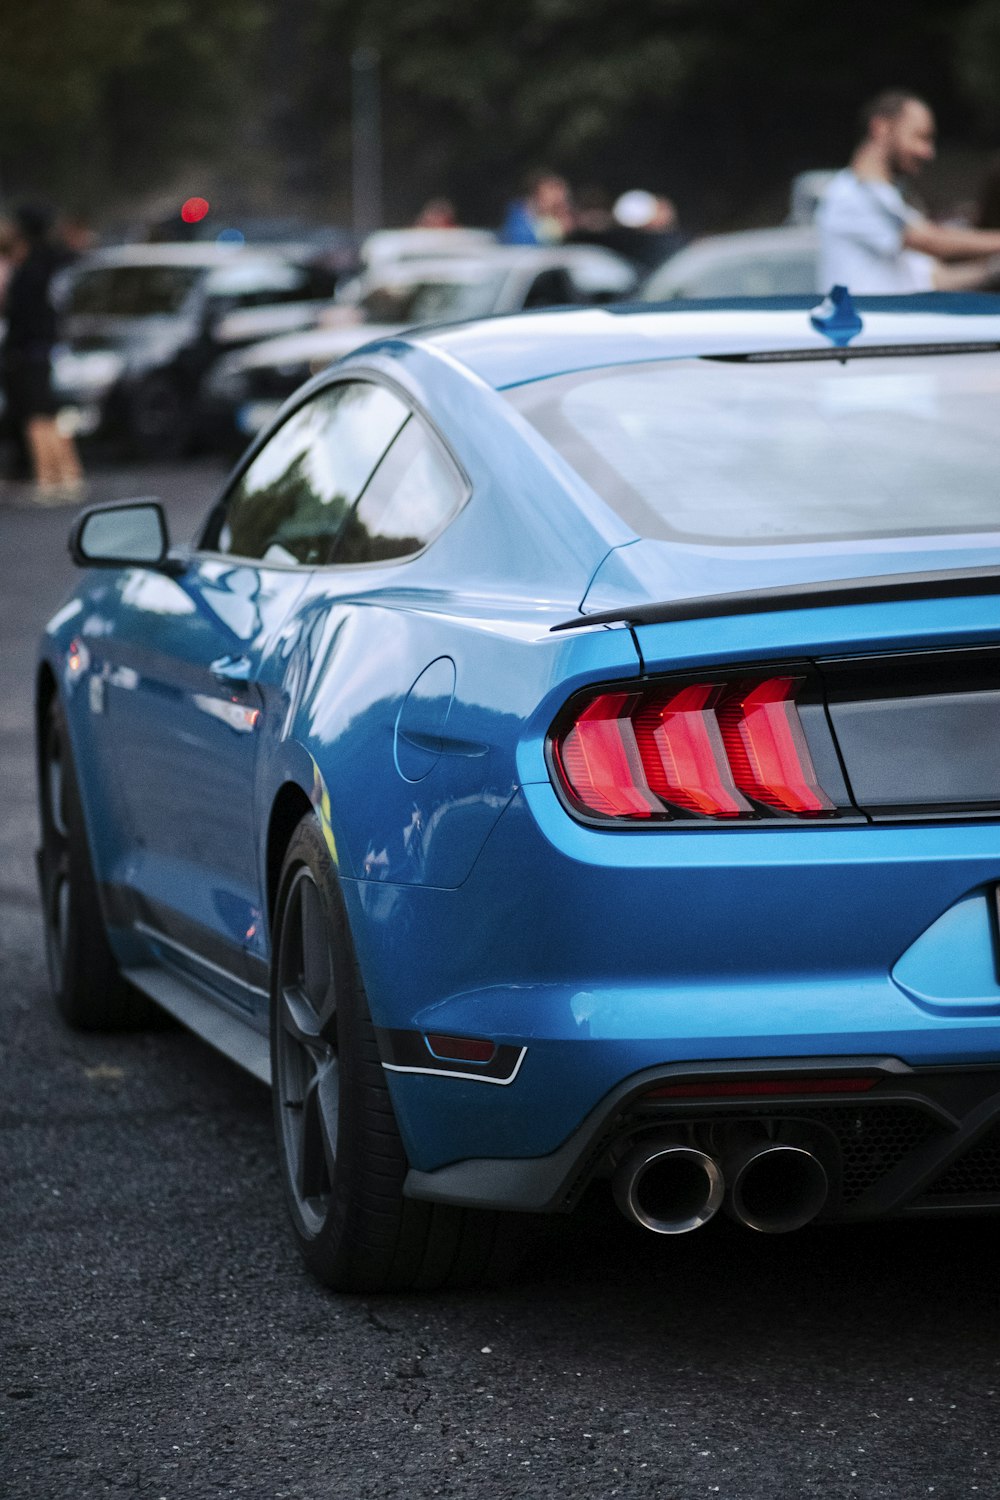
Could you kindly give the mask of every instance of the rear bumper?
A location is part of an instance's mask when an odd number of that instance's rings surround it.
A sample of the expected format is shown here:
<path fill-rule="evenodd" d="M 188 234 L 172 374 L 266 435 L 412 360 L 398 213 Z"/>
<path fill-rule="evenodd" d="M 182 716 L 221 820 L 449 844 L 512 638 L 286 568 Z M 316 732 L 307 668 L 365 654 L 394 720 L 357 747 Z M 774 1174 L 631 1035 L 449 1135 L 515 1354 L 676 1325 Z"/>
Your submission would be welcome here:
<path fill-rule="evenodd" d="M 911 1069 L 895 1058 L 859 1056 L 815 1061 L 783 1058 L 654 1068 L 633 1076 L 610 1093 L 557 1150 L 535 1159 L 471 1158 L 430 1171 L 410 1170 L 405 1183 L 406 1196 L 460 1206 L 533 1212 L 570 1212 L 593 1179 L 610 1175 L 615 1163 L 644 1138 L 669 1132 L 711 1147 L 747 1129 L 807 1141 L 824 1165 L 833 1190 L 822 1218 L 845 1221 L 918 1214 L 1000 1211 L 1000 1067 Z M 650 1098 L 653 1089 L 682 1084 L 688 1088 L 763 1077 L 803 1089 L 777 1098 Z M 808 1086 L 837 1074 L 874 1076 L 877 1082 L 862 1096 L 846 1092 L 817 1096 Z"/>
<path fill-rule="evenodd" d="M 961 1154 L 980 1125 L 967 1104 L 942 1101 L 927 1081 L 938 1074 L 991 1079 L 1000 1065 L 1000 1014 L 995 895 L 1000 876 L 1000 827 L 997 823 L 726 830 L 645 835 L 580 827 L 568 817 L 549 784 L 525 785 L 499 817 L 468 878 L 454 891 L 360 880 L 343 882 L 375 1025 L 386 1032 L 488 1039 L 519 1063 L 515 1077 L 487 1080 L 471 1069 L 390 1071 L 386 1074 L 412 1171 L 408 1191 L 415 1195 L 544 1211 L 572 1203 L 576 1184 L 604 1171 L 622 1125 L 619 1108 L 648 1082 L 681 1070 L 726 1067 L 752 1072 L 778 1064 L 825 1070 L 846 1058 L 893 1059 L 920 1096 L 919 1111 L 951 1110 L 932 1134 L 933 1168 L 943 1172 L 951 1145 Z M 915 1176 L 900 1199 L 841 1203 L 837 1214 L 968 1206 L 957 1191 L 926 1200 Z M 826 1151 L 837 1158 L 841 1137 L 809 1113 Z M 882 1084 L 864 1107 L 874 1124 L 873 1106 L 904 1104 Z M 786 1119 L 786 1102 L 764 1113 Z M 983 1130 L 997 1112 L 989 1103 Z"/>

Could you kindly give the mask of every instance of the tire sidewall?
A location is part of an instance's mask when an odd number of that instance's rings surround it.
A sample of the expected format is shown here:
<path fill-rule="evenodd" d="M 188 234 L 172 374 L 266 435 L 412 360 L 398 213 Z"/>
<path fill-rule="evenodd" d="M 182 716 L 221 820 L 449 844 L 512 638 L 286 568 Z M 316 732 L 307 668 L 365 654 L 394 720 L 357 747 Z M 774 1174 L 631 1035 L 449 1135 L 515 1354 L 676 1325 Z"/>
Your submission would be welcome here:
<path fill-rule="evenodd" d="M 45 718 L 40 745 L 39 767 L 42 844 L 40 865 L 46 956 L 54 1002 L 65 1022 L 82 1029 L 113 1029 L 148 1024 L 150 1007 L 128 989 L 109 945 L 90 849 L 66 716 L 58 699 L 52 700 Z M 58 878 L 59 848 L 65 851 L 68 896 L 58 964 L 52 948 L 60 940 L 52 926 L 53 882 Z M 51 807 L 51 787 L 48 768 L 57 741 L 59 749 L 62 783 L 62 808 L 66 834 L 57 833 Z"/>
<path fill-rule="evenodd" d="M 270 1025 L 273 1111 L 282 1183 L 295 1234 L 307 1263 L 328 1279 L 330 1264 L 348 1258 L 356 1232 L 363 1182 L 366 1121 L 363 1094 L 364 1050 L 372 1035 L 370 1018 L 360 990 L 346 912 L 340 892 L 337 870 L 314 814 L 301 822 L 289 845 L 280 877 L 273 929 L 275 944 L 272 966 Z M 283 1133 L 283 1109 L 279 1087 L 278 1054 L 280 943 L 289 897 L 302 867 L 306 867 L 320 897 L 331 932 L 331 953 L 337 996 L 337 1046 L 339 1073 L 339 1113 L 336 1163 L 332 1174 L 330 1203 L 320 1229 L 312 1231 L 304 1224 L 289 1176 Z M 400 1192 L 405 1168 L 400 1150 Z"/>

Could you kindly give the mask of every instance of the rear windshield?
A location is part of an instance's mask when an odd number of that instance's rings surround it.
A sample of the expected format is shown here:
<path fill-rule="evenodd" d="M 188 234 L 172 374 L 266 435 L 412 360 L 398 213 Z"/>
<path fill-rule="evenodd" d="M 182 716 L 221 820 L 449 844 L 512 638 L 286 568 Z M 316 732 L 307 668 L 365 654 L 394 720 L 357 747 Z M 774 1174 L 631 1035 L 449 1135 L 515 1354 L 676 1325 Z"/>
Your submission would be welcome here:
<path fill-rule="evenodd" d="M 599 494 L 642 536 L 742 544 L 988 531 L 1000 528 L 1000 356 L 991 352 L 764 363 L 687 359 L 589 371 L 510 389 L 504 394 Z"/>
<path fill-rule="evenodd" d="M 65 310 L 75 315 L 138 317 L 177 313 L 191 290 L 205 274 L 205 268 L 194 266 L 154 265 L 102 267 L 83 270 L 72 278 Z"/>

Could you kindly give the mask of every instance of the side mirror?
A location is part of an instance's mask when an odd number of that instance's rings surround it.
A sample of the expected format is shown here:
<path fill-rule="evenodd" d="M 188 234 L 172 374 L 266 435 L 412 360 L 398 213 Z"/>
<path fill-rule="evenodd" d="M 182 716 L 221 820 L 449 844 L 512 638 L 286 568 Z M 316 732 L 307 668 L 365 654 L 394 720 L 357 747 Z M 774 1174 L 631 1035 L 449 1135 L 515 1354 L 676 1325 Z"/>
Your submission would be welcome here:
<path fill-rule="evenodd" d="M 82 567 L 110 567 L 143 566 L 163 571 L 176 571 L 168 554 L 169 540 L 165 516 L 159 500 L 142 500 L 88 507 L 75 521 L 69 536 L 69 551 L 75 564 Z"/>

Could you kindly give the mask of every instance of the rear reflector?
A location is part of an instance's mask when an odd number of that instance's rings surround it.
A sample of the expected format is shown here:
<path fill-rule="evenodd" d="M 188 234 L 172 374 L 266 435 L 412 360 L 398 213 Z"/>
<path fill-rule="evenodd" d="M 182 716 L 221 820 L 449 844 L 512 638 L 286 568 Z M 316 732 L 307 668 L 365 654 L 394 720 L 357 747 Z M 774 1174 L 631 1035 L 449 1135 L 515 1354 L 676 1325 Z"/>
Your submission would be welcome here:
<path fill-rule="evenodd" d="M 687 1098 L 729 1098 L 813 1094 L 836 1094 L 866 1092 L 879 1081 L 878 1076 L 868 1075 L 837 1078 L 763 1079 L 731 1079 L 662 1085 L 647 1092 L 643 1097 L 650 1099 Z"/>
<path fill-rule="evenodd" d="M 628 821 L 688 817 L 724 821 L 774 816 L 809 818 L 836 813 L 837 807 L 820 785 L 794 698 L 806 679 L 784 675 L 763 680 L 646 685 L 631 691 L 602 691 L 573 709 L 570 721 L 557 730 L 550 741 L 557 783 L 578 811 L 598 820 Z"/>
<path fill-rule="evenodd" d="M 488 1040 L 468 1038 L 444 1034 L 426 1034 L 425 1039 L 430 1050 L 435 1056 L 441 1059 L 484 1064 L 491 1063 L 497 1051 L 496 1044 Z"/>

